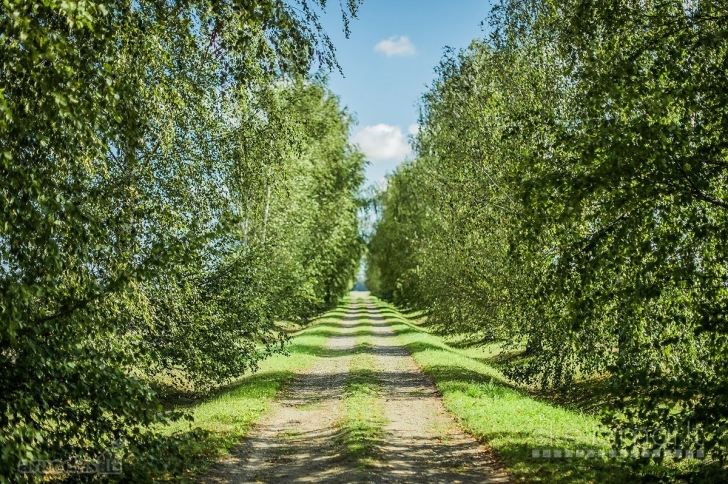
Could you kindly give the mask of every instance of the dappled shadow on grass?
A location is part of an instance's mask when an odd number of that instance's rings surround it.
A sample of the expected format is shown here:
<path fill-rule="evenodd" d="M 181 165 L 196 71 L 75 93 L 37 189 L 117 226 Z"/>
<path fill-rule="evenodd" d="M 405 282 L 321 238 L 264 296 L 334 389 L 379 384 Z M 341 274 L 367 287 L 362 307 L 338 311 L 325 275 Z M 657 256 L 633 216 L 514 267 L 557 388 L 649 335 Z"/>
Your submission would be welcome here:
<path fill-rule="evenodd" d="M 314 325 L 322 321 L 329 320 L 338 320 L 344 317 L 348 313 L 345 311 L 331 311 L 316 317 L 309 320 L 305 326 L 309 326 Z"/>
<path fill-rule="evenodd" d="M 428 365 L 425 372 L 432 377 L 441 386 L 453 391 L 460 391 L 465 392 L 474 384 L 490 385 L 495 384 L 502 388 L 512 392 L 517 392 L 522 395 L 526 396 L 525 391 L 513 384 L 497 376 L 474 371 L 463 367 L 459 365 L 441 365 Z M 438 348 L 436 350 L 443 351 Z"/>
<path fill-rule="evenodd" d="M 481 347 L 495 343 L 499 341 L 495 341 L 489 338 L 478 337 L 466 335 L 457 339 L 453 338 L 447 338 L 447 344 L 451 347 L 459 349 L 464 349 L 476 347 Z"/>
<path fill-rule="evenodd" d="M 190 422 L 183 420 L 141 436 L 143 444 L 133 452 L 133 456 L 124 460 L 122 482 L 187 482 L 195 475 L 206 470 L 222 455 L 234 447 L 247 433 L 265 408 L 265 403 L 274 397 L 296 374 L 292 371 L 272 371 L 268 370 L 248 376 L 234 384 L 219 388 L 205 396 L 189 402 L 177 402 L 174 407 L 196 417 Z"/>
<path fill-rule="evenodd" d="M 537 401 L 545 400 L 579 408 L 597 404 L 592 400 L 602 382 L 592 382 L 579 388 L 580 394 L 561 395 L 530 392 L 507 381 L 495 368 L 505 362 L 492 357 L 472 358 L 402 321 L 397 313 L 390 309 L 375 311 L 362 308 L 345 318 L 348 333 L 341 333 L 342 322 L 324 319 L 304 330 L 303 335 L 310 337 L 354 339 L 375 334 L 374 328 L 392 325 L 409 354 L 429 353 L 435 362 L 424 369 L 446 396 L 463 394 L 465 404 L 480 405 L 487 400 L 517 398 Z M 533 457 L 534 443 L 532 432 L 515 428 L 511 431 L 489 427 L 482 427 L 473 432 L 486 443 L 500 442 L 495 452 L 517 478 L 532 482 L 567 484 L 588 483 L 614 483 L 630 480 L 634 482 L 662 482 L 711 483 L 728 482 L 724 469 L 708 466 L 687 476 L 657 466 L 633 468 L 626 461 L 585 459 L 549 459 Z M 315 481 L 331 479 L 330 468 L 343 468 L 346 474 L 336 476 L 337 481 L 357 481 L 360 476 L 353 474 L 352 459 L 368 458 L 371 445 L 360 453 L 330 452 L 330 445 L 361 440 L 361 428 L 330 428 L 312 432 L 304 432 L 283 444 L 272 437 L 255 437 L 271 440 L 260 445 L 294 446 L 294 451 L 283 451 L 275 463 L 276 481 L 294 481 L 303 477 Z M 186 455 L 187 462 L 170 460 L 170 473 L 177 476 L 199 471 L 235 445 L 253 424 L 258 414 L 239 415 L 222 410 L 206 417 L 207 423 L 234 426 L 234 431 L 205 431 L 193 423 L 191 428 L 163 438 L 159 446 L 163 455 Z M 220 399 L 250 398 L 267 401 L 288 382 L 314 390 L 305 395 L 289 395 L 286 402 L 296 406 L 314 406 L 343 392 L 347 374 L 308 374 L 297 377 L 292 371 L 264 371 L 219 389 L 188 405 Z M 375 457 L 388 459 L 399 468 L 421 469 L 422 459 L 442 452 L 442 442 L 422 440 L 410 444 L 396 454 Z M 400 354 L 402 347 L 378 347 L 374 345 L 348 349 L 330 349 L 318 344 L 294 343 L 288 349 L 294 354 L 302 354 L 325 358 L 339 358 L 357 353 Z M 397 381 L 399 390 L 387 397 L 391 399 L 413 399 L 412 390 L 421 386 L 420 375 L 412 372 L 393 372 L 384 370 L 367 375 L 369 379 Z M 463 367 L 465 358 L 494 369 L 492 374 Z M 446 470 L 431 466 L 429 481 L 447 481 Z M 241 465 L 247 456 L 237 455 L 229 462 Z M 234 479 L 235 474 L 222 472 L 219 479 Z M 314 459 L 318 464 L 312 468 L 305 459 Z M 383 443 L 378 440 L 374 444 L 378 447 Z M 136 482 L 132 477 L 125 482 Z M 306 476 L 299 475 L 306 469 Z"/>
<path fill-rule="evenodd" d="M 533 457 L 532 452 L 535 448 L 534 430 L 505 430 L 500 430 L 486 425 L 478 427 L 476 436 L 486 443 L 500 442 L 495 450 L 498 457 L 516 477 L 535 482 L 559 483 L 618 482 L 630 474 L 621 463 L 603 461 L 579 459 L 551 461 Z M 508 402 L 533 401 L 532 405 L 538 405 L 539 399 L 531 397 L 525 390 L 497 375 L 480 372 L 462 366 L 446 357 L 443 363 L 427 365 L 424 370 L 436 383 L 443 396 L 451 396 L 462 401 L 458 405 L 488 405 L 488 402 L 500 402 L 498 406 L 509 406 Z M 418 341 L 404 345 L 413 353 L 428 351 L 453 354 L 452 350 Z M 565 440 L 555 435 L 555 445 L 564 444 Z M 429 356 L 434 360 L 442 359 L 433 354 Z M 507 418 L 495 415 L 494 418 Z M 488 406 L 482 410 L 488 412 Z M 523 418 L 532 418 L 524 414 Z"/>
<path fill-rule="evenodd" d="M 186 384 L 184 378 L 176 380 L 164 380 L 157 378 L 149 380 L 148 383 L 157 394 L 161 404 L 167 409 L 192 407 L 197 404 L 212 400 L 242 385 L 253 384 L 260 379 L 265 380 L 269 378 L 270 372 L 257 373 L 257 368 L 240 376 L 229 382 L 201 390 L 197 390 L 190 384 Z M 307 326 L 289 335 L 292 339 L 284 346 L 282 352 L 279 348 L 272 354 L 306 354 L 316 356 L 326 356 L 325 345 L 303 345 L 296 342 L 298 336 L 326 338 L 341 333 L 335 329 L 341 327 L 341 321 L 357 320 L 357 327 L 366 323 L 366 318 L 355 316 L 351 316 L 349 311 L 344 309 L 336 309 L 325 313 L 319 316 Z M 286 374 L 283 378 L 290 378 L 292 374 Z M 261 358 L 260 363 L 264 362 L 267 358 Z M 328 356 L 336 356 L 334 353 Z"/>
<path fill-rule="evenodd" d="M 614 401 L 615 397 L 611 389 L 612 385 L 608 378 L 604 377 L 600 378 L 596 377 L 591 379 L 586 379 L 574 382 L 567 387 L 550 389 L 534 389 L 533 393 L 546 400 L 551 401 L 568 408 L 578 409 L 585 412 L 595 414 Z"/>
<path fill-rule="evenodd" d="M 409 320 L 412 319 L 417 319 L 425 317 L 428 315 L 428 311 L 419 308 L 411 307 L 397 307 L 396 311 L 393 307 L 378 305 L 376 310 L 382 313 L 388 313 L 393 314 L 404 317 Z"/>
<path fill-rule="evenodd" d="M 193 414 L 197 418 L 192 423 L 178 422 L 160 429 L 159 433 L 146 436 L 150 444 L 144 453 L 134 457 L 124 469 L 124 482 L 149 482 L 149 479 L 179 481 L 205 470 L 229 449 L 238 444 L 265 409 L 266 405 L 285 386 L 295 379 L 297 369 L 311 361 L 310 356 L 336 357 L 338 353 L 325 350 L 328 337 L 336 333 L 335 328 L 341 328 L 342 320 L 349 322 L 356 319 L 352 316 L 342 317 L 349 311 L 332 311 L 324 315 L 315 322 L 295 335 L 285 350 L 294 358 L 303 356 L 302 363 L 263 369 L 256 373 L 246 375 L 226 385 L 221 385 L 207 392 L 173 391 L 174 387 L 163 388 L 165 408 L 180 410 Z"/>
<path fill-rule="evenodd" d="M 305 334 L 308 336 L 320 336 L 330 338 L 340 338 L 338 339 L 354 338 L 362 336 L 370 336 L 375 334 L 374 329 L 387 325 L 385 323 L 375 324 L 360 324 L 352 326 L 352 330 L 346 333 L 342 333 L 334 327 L 319 327 L 310 330 Z M 377 334 L 378 337 L 396 337 L 395 335 L 389 334 Z M 417 331 L 412 329 L 412 332 Z"/>
<path fill-rule="evenodd" d="M 305 431 L 293 427 L 282 432 L 277 423 L 272 427 L 261 426 L 234 458 L 219 466 L 207 482 L 240 482 L 240 476 L 253 475 L 261 482 L 387 482 L 395 476 L 380 473 L 383 469 L 396 468 L 399 478 L 394 482 L 463 482 L 461 472 L 474 464 L 466 458 L 472 444 L 445 442 L 438 437 L 387 441 L 378 428 L 381 422 L 363 420 L 357 413 L 357 418 L 315 430 Z M 401 398 L 411 402 L 413 398 L 419 398 L 409 390 L 422 388 L 422 375 L 417 370 L 393 372 L 368 369 L 320 374 L 308 373 L 297 378 L 294 386 L 282 401 L 286 406 L 302 409 L 328 408 L 326 399 L 350 398 L 360 385 L 370 385 L 373 381 L 394 380 L 398 386 L 386 395 L 389 400 Z M 267 449 L 263 457 L 248 449 Z M 447 465 L 443 465 L 437 458 L 446 456 Z M 449 457 L 462 454 L 463 458 Z M 369 470 L 376 473 L 360 474 Z M 404 350 L 398 347 L 399 355 Z M 241 473 L 236 469 L 246 469 Z"/>
<path fill-rule="evenodd" d="M 607 405 L 614 402 L 615 398 L 611 387 L 614 383 L 606 376 L 597 376 L 573 381 L 567 386 L 543 389 L 536 386 L 526 388 L 522 385 L 516 385 L 528 392 L 531 396 L 572 409 L 576 409 L 591 414 L 596 414 Z M 518 370 L 520 368 L 524 368 L 531 363 L 533 356 L 526 353 L 524 349 L 515 349 L 511 350 L 501 350 L 490 356 L 468 356 L 469 358 L 487 365 L 502 372 Z"/>
<path fill-rule="evenodd" d="M 216 400 L 222 397 L 234 397 L 239 396 L 242 391 L 256 393 L 260 393 L 265 389 L 272 389 L 277 390 L 286 382 L 292 378 L 296 374 L 290 371 L 261 371 L 263 372 L 254 373 L 247 375 L 229 384 L 220 386 L 203 394 L 183 394 L 173 401 L 169 396 L 165 403 L 172 407 L 182 409 L 186 409 L 194 407 L 200 404 Z"/>
<path fill-rule="evenodd" d="M 499 384 L 539 400 L 590 413 L 596 413 L 609 403 L 614 401 L 610 380 L 605 377 L 598 377 L 575 381 L 567 387 L 540 389 L 536 387 L 526 387 L 511 380 L 504 376 L 495 379 Z M 526 366 L 533 358 L 522 349 L 502 350 L 490 356 L 476 356 L 466 355 L 460 352 L 450 344 L 443 342 L 439 346 L 417 340 L 405 344 L 406 348 L 413 354 L 423 351 L 432 350 L 443 351 L 479 362 L 492 368 L 501 374 L 507 369 L 511 369 Z M 384 319 L 391 324 L 399 324 L 396 328 L 397 334 L 403 335 L 418 332 L 410 323 L 404 322 L 398 317 L 391 316 Z M 465 381 L 489 382 L 495 378 L 492 376 L 484 377 L 482 373 L 472 372 L 468 372 L 457 377 Z M 463 344 L 462 348 L 467 348 L 471 345 Z"/>
<path fill-rule="evenodd" d="M 214 400 L 224 395 L 234 394 L 242 388 L 254 388 L 260 386 L 274 386 L 278 388 L 281 384 L 294 376 L 294 372 L 286 371 L 257 370 L 241 376 L 233 381 L 200 392 L 190 388 L 182 388 L 177 385 L 165 385 L 157 381 L 151 382 L 152 388 L 157 392 L 160 403 L 167 409 L 188 409 L 200 404 Z M 316 355 L 318 351 L 325 351 L 322 346 L 294 344 L 285 349 L 290 353 Z"/>
<path fill-rule="evenodd" d="M 298 376 L 294 371 L 278 370 L 264 370 L 202 394 L 187 392 L 172 393 L 167 389 L 165 404 L 168 408 L 203 413 L 201 420 L 188 424 L 175 424 L 157 438 L 156 449 L 146 457 L 152 460 L 156 451 L 164 455 L 174 453 L 177 457 L 170 460 L 169 475 L 174 475 L 176 480 L 182 475 L 198 472 L 235 444 L 240 441 L 264 409 L 262 402 L 268 402 L 288 383 L 323 389 L 319 392 L 314 392 L 319 401 L 334 393 L 344 391 L 334 382 L 347 380 L 345 374 L 308 375 Z M 337 358 L 354 353 L 354 344 L 337 344 L 335 340 L 346 339 L 354 341 L 359 337 L 374 335 L 376 331 L 387 324 L 383 321 L 369 321 L 370 314 L 362 308 L 354 311 L 334 311 L 327 313 L 298 333 L 286 348 L 290 355 L 303 355 L 324 358 Z M 311 404 L 308 398 L 299 403 L 295 396 L 289 397 L 290 403 L 297 405 Z M 407 382 L 413 376 L 404 374 L 395 374 L 394 378 Z M 143 467 L 141 459 L 137 466 L 130 466 L 128 471 L 134 474 L 134 469 Z M 374 352 L 374 347 L 359 348 L 359 352 Z M 353 349 L 336 349 L 349 346 Z"/>
<path fill-rule="evenodd" d="M 400 474 L 409 477 L 392 480 L 396 482 L 458 482 L 460 469 L 469 467 L 473 463 L 463 460 L 457 468 L 438 465 L 432 459 L 443 453 L 443 442 L 438 439 L 417 439 L 386 454 L 344 450 L 348 443 L 360 441 L 359 428 L 327 427 L 313 431 L 292 433 L 283 438 L 273 432 L 263 431 L 248 440 L 246 447 L 271 449 L 272 461 L 261 463 L 261 468 L 265 466 L 264 482 L 391 482 L 386 476 L 373 473 L 375 467 L 369 465 L 369 458 L 374 458 L 386 466 L 397 469 Z M 234 471 L 249 463 L 250 455 L 243 451 L 216 467 L 205 482 L 226 483 L 240 482 L 240 474 Z M 448 453 L 467 455 L 467 445 L 451 444 L 446 445 Z M 380 448 L 387 443 L 377 438 L 371 443 Z M 422 466 L 429 461 L 432 465 Z"/>
<path fill-rule="evenodd" d="M 528 356 L 521 351 L 503 352 L 494 356 L 473 357 L 448 345 L 424 331 L 413 338 L 407 338 L 412 332 L 408 335 L 402 333 L 404 345 L 423 366 L 424 372 L 436 382 L 450 409 L 466 428 L 487 444 L 492 444 L 496 454 L 518 481 L 565 484 L 641 482 L 646 483 L 728 483 L 728 470 L 718 463 L 697 463 L 690 473 L 683 468 L 636 460 L 616 459 L 534 457 L 533 450 L 549 449 L 574 450 L 574 445 L 586 451 L 592 449 L 605 449 L 606 441 L 574 440 L 570 430 L 582 432 L 586 437 L 589 427 L 579 422 L 581 412 L 570 413 L 570 409 L 593 412 L 610 400 L 608 379 L 597 379 L 581 381 L 567 389 L 540 391 L 518 385 L 508 380 L 499 370 L 507 365 L 528 363 Z M 556 419 L 560 413 L 566 415 L 555 432 L 548 436 L 551 446 L 544 445 L 543 437 L 533 434 L 540 422 L 529 425 L 534 415 L 542 412 L 549 419 Z M 391 309 L 386 312 L 385 318 L 399 332 L 405 327 L 412 329 L 414 325 L 404 321 Z M 512 423 L 492 423 L 502 419 L 512 419 Z M 528 412 L 518 419 L 522 408 Z M 553 414 L 546 408 L 544 404 L 555 410 Z"/>

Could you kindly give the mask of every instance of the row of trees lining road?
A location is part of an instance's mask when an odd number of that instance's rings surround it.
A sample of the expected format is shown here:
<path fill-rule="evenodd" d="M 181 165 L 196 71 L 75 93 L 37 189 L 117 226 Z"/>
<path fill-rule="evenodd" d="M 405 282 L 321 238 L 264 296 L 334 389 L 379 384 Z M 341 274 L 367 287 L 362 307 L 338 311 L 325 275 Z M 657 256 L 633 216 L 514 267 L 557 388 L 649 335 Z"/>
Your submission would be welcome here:
<path fill-rule="evenodd" d="M 578 380 L 605 377 L 611 399 L 603 417 L 612 428 L 661 429 L 678 436 L 678 448 L 700 448 L 721 460 L 728 452 L 728 141 L 728 9 L 723 1 L 504 0 L 491 14 L 492 35 L 462 51 L 446 53 L 438 69 L 438 77 L 423 99 L 415 159 L 400 166 L 378 197 L 379 222 L 369 244 L 368 285 L 374 292 L 405 306 L 428 311 L 430 323 L 444 334 L 467 336 L 483 343 L 501 341 L 524 352 L 508 372 L 514 379 L 547 387 L 567 387 Z M 642 445 L 662 449 L 676 441 L 642 440 Z M 614 444 L 628 449 L 637 442 L 625 436 Z"/>
<path fill-rule="evenodd" d="M 141 482 L 173 465 L 175 450 L 155 438 L 154 428 L 184 414 L 163 411 L 152 382 L 174 378 L 203 391 L 255 369 L 257 361 L 283 346 L 275 320 L 302 320 L 336 304 L 355 276 L 363 248 L 357 221 L 365 159 L 347 140 L 352 119 L 327 88 L 325 78 L 307 74 L 312 67 L 337 68 L 333 50 L 317 19 L 324 0 L 156 1 L 50 1 L 8 0 L 0 6 L 0 408 L 0 483 L 16 481 L 18 465 L 41 459 L 94 458 L 115 445 L 134 461 L 132 481 Z M 342 2 L 345 30 L 360 1 Z"/>

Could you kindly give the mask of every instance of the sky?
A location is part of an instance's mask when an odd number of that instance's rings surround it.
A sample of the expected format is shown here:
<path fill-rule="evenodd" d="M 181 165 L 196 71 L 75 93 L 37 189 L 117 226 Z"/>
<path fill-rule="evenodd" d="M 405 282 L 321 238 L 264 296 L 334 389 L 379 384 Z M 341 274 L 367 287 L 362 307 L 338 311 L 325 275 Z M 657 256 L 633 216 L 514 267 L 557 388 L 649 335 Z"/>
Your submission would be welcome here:
<path fill-rule="evenodd" d="M 344 37 L 338 2 L 330 1 L 323 24 L 335 47 L 338 61 L 343 71 L 343 76 L 335 71 L 330 74 L 330 87 L 359 122 L 352 130 L 351 140 L 359 145 L 371 163 L 367 169 L 368 183 L 382 183 L 385 176 L 410 154 L 409 135 L 417 132 L 418 100 L 435 78 L 435 68 L 442 57 L 445 47 L 464 48 L 475 38 L 482 38 L 485 34 L 480 24 L 487 16 L 491 8 L 489 0 L 364 0 L 355 19 L 351 23 L 349 40 Z"/>

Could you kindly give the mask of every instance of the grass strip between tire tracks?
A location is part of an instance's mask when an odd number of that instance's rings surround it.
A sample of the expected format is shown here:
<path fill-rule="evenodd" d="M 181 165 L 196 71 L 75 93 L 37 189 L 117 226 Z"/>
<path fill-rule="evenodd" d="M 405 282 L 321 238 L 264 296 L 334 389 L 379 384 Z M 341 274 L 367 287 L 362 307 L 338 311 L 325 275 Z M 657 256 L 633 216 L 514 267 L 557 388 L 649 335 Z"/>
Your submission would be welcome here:
<path fill-rule="evenodd" d="M 357 466 L 361 468 L 368 467 L 374 459 L 381 457 L 378 453 L 384 434 L 384 426 L 386 422 L 382 415 L 380 398 L 381 394 L 381 383 L 377 376 L 374 357 L 371 353 L 371 338 L 372 332 L 371 321 L 363 315 L 357 325 L 357 337 L 355 351 L 350 363 L 350 371 L 346 384 L 344 395 L 342 418 L 338 424 L 340 432 L 340 440 L 350 458 L 356 460 Z M 363 307 L 361 299 L 357 303 L 360 315 Z"/>

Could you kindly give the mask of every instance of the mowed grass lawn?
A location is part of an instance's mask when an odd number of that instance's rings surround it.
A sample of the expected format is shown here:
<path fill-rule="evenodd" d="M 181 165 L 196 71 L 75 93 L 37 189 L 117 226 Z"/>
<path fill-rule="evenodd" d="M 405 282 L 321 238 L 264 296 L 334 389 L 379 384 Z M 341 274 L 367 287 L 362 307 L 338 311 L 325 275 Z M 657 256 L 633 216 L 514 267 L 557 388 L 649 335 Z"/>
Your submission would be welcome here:
<path fill-rule="evenodd" d="M 455 417 L 463 428 L 491 448 L 496 456 L 516 482 L 559 483 L 579 484 L 584 483 L 664 482 L 711 483 L 727 482 L 725 470 L 715 465 L 704 465 L 700 460 L 684 461 L 678 465 L 674 463 L 641 465 L 635 459 L 607 457 L 611 447 L 597 416 L 574 408 L 568 408 L 540 397 L 508 380 L 497 368 L 485 362 L 492 354 L 493 348 L 476 347 L 461 349 L 451 347 L 441 338 L 427 332 L 425 328 L 408 320 L 394 307 L 380 300 L 373 298 L 378 307 L 423 371 L 432 378 L 442 396 L 445 406 Z M 606 454 L 604 458 L 591 457 L 590 451 L 595 455 L 600 451 Z M 543 456 L 543 450 L 549 451 L 548 457 Z M 554 450 L 561 452 L 555 458 Z"/>

